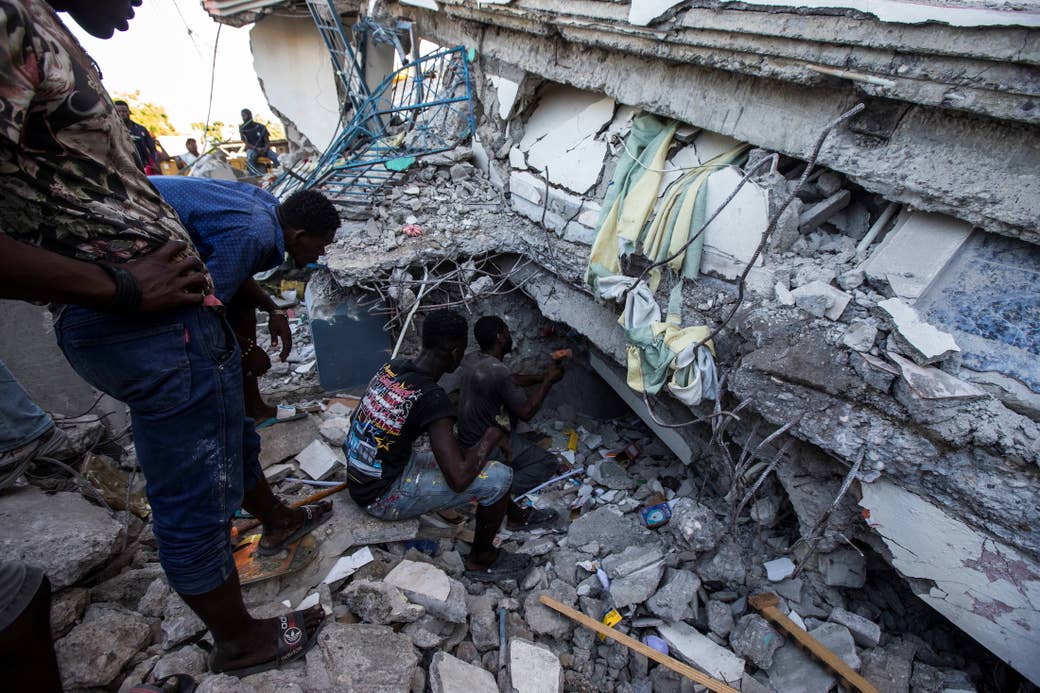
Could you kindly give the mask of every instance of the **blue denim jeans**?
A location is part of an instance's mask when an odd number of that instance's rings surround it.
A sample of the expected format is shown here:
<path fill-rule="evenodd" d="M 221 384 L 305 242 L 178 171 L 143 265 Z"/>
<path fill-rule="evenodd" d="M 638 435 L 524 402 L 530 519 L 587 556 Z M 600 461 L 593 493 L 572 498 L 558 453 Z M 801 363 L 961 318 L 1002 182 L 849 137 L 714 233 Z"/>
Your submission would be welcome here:
<path fill-rule="evenodd" d="M 279 159 L 273 148 L 269 148 L 264 152 L 254 149 L 247 150 L 247 165 L 250 171 L 255 174 L 262 174 L 268 172 L 260 166 L 257 161 L 260 155 L 270 159 L 275 166 L 280 165 Z"/>
<path fill-rule="evenodd" d="M 145 477 L 160 559 L 171 586 L 181 594 L 195 595 L 211 591 L 225 582 L 235 570 L 230 543 L 230 521 L 244 494 L 260 479 L 259 438 L 244 411 L 240 353 L 229 326 L 217 311 L 201 307 L 154 313 L 114 315 L 68 306 L 55 324 L 58 343 L 72 366 L 88 383 L 129 405 L 137 456 Z"/>
<path fill-rule="evenodd" d="M 49 430 L 54 424 L 50 416 L 37 406 L 7 368 L 0 360 L 0 453 L 11 451 L 31 442 Z"/>
<path fill-rule="evenodd" d="M 428 512 L 459 507 L 475 501 L 484 507 L 498 502 L 509 490 L 513 476 L 513 469 L 500 462 L 489 460 L 473 482 L 463 492 L 455 492 L 449 487 L 433 453 L 428 451 L 418 451 L 413 453 L 406 468 L 383 495 L 365 508 L 366 512 L 381 519 L 390 521 L 417 517 Z"/>

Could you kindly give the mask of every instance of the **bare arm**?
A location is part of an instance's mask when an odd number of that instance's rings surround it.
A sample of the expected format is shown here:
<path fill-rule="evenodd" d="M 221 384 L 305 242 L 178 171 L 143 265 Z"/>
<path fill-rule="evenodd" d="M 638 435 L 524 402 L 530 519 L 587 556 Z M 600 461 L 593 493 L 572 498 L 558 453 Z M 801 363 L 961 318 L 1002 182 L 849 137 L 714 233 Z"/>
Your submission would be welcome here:
<path fill-rule="evenodd" d="M 429 430 L 432 450 L 440 468 L 450 488 L 456 492 L 465 491 L 484 468 L 489 453 L 497 446 L 504 436 L 504 432 L 496 427 L 489 428 L 477 444 L 463 454 L 453 431 L 451 418 L 443 418 L 435 421 L 430 425 Z"/>
<path fill-rule="evenodd" d="M 528 398 L 524 405 L 511 413 L 524 421 L 529 421 L 537 412 L 552 386 L 562 378 L 563 374 L 563 368 L 553 361 L 535 390 L 528 395 Z"/>
<path fill-rule="evenodd" d="M 114 297 L 115 285 L 106 272 L 93 263 L 76 260 L 35 246 L 20 242 L 0 233 L 0 297 L 21 300 L 71 304 L 94 308 L 105 308 Z M 202 263 L 194 256 L 174 260 L 187 246 L 182 242 L 171 241 L 147 256 L 122 264 L 137 282 L 142 294 L 140 311 L 159 310 L 201 303 L 206 282 L 205 275 L 201 273 Z"/>
<path fill-rule="evenodd" d="M 280 360 L 284 362 L 287 358 L 292 348 L 292 335 L 288 320 L 284 311 L 280 311 L 270 295 L 252 278 L 242 284 L 238 293 L 255 306 L 269 314 L 268 325 L 271 336 L 271 346 L 277 346 L 281 341 L 281 348 L 279 356 Z"/>

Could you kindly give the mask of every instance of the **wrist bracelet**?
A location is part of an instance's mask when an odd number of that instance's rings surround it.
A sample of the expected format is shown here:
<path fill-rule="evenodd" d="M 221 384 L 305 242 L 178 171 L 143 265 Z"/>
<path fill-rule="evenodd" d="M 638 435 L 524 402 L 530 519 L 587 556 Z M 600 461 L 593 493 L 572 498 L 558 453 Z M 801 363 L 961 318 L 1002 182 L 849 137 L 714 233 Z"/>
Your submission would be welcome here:
<path fill-rule="evenodd" d="M 255 343 L 250 340 L 246 340 L 246 345 L 242 352 L 242 358 L 247 357 L 252 351 L 255 347 Z"/>
<path fill-rule="evenodd" d="M 142 294 L 140 288 L 132 274 L 124 268 L 110 263 L 96 263 L 115 283 L 115 292 L 112 298 L 103 309 L 107 312 L 118 313 L 126 313 L 138 310 L 142 301 Z"/>

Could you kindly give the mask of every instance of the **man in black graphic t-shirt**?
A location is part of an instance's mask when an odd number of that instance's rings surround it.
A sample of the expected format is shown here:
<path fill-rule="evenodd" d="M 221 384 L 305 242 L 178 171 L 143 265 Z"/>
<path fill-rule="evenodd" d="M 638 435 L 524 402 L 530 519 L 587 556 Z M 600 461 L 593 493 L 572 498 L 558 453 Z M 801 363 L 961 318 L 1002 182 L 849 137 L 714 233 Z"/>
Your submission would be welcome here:
<path fill-rule="evenodd" d="M 466 348 L 468 327 L 465 318 L 456 312 L 444 310 L 428 314 L 422 328 L 422 352 L 413 359 L 397 359 L 383 366 L 373 379 L 352 417 L 352 425 L 343 446 L 347 457 L 351 496 L 371 515 L 387 520 L 412 518 L 431 511 L 454 508 L 476 500 L 478 504 L 473 548 L 466 560 L 467 577 L 489 581 L 521 578 L 531 563 L 529 557 L 496 550 L 492 543 L 506 513 L 512 470 L 501 462 L 487 461 L 488 452 L 502 442 L 502 431 L 492 426 L 464 456 L 454 435 L 455 410 L 437 379 L 458 367 Z M 422 434 L 429 434 L 432 452 L 412 450 L 415 442 Z"/>

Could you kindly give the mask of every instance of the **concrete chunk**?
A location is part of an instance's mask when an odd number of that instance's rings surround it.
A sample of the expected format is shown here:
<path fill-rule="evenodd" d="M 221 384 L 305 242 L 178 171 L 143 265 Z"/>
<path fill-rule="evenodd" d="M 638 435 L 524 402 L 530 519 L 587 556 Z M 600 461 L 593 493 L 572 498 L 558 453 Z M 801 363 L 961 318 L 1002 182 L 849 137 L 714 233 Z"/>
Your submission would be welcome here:
<path fill-rule="evenodd" d="M 861 661 L 857 653 L 853 637 L 849 629 L 839 623 L 827 622 L 808 632 L 840 658 L 850 667 L 857 671 L 861 668 Z"/>
<path fill-rule="evenodd" d="M 798 307 L 819 318 L 825 317 L 833 321 L 838 320 L 848 304 L 852 299 L 851 295 L 822 281 L 817 280 L 794 289 L 791 293 Z"/>
<path fill-rule="evenodd" d="M 432 693 L 498 693 L 497 683 L 492 674 L 481 668 L 465 662 L 445 652 L 441 651 L 434 654 L 429 668 L 430 676 L 430 685 Z"/>
<path fill-rule="evenodd" d="M 425 595 L 442 601 L 448 598 L 450 591 L 450 579 L 444 571 L 430 564 L 407 560 L 403 560 L 384 578 L 385 582 L 398 588 L 405 592 L 411 592 Z"/>
<path fill-rule="evenodd" d="M 509 643 L 509 670 L 512 687 L 515 693 L 558 693 L 563 690 L 563 670 L 558 657 L 549 650 L 519 638 L 512 638 Z"/>
<path fill-rule="evenodd" d="M 972 229 L 970 224 L 944 215 L 915 211 L 900 215 L 893 229 L 862 267 L 868 278 L 877 281 L 888 281 L 899 297 L 909 300 L 918 298 L 969 237 Z"/>
<path fill-rule="evenodd" d="M 682 621 L 695 616 L 698 610 L 697 597 L 697 590 L 701 587 L 701 582 L 698 576 L 689 570 L 669 570 L 666 582 L 646 603 L 647 608 L 656 615 L 668 621 Z"/>
<path fill-rule="evenodd" d="M 103 564 L 119 549 L 123 534 L 122 524 L 111 517 L 104 509 L 90 503 L 78 493 L 61 493 L 47 495 L 34 486 L 3 494 L 0 500 L 0 555 L 6 560 L 19 560 L 41 569 L 48 577 L 56 590 L 76 583 L 90 572 Z"/>
<path fill-rule="evenodd" d="M 988 395 L 980 388 L 932 366 L 922 367 L 892 352 L 887 352 L 888 357 L 893 360 L 900 369 L 903 378 L 915 394 L 923 399 L 974 399 L 983 398 Z"/>
<path fill-rule="evenodd" d="M 793 574 L 795 567 L 794 563 L 788 557 L 782 557 L 764 563 L 768 579 L 772 582 L 779 582 L 788 578 Z"/>
<path fill-rule="evenodd" d="M 308 416 L 299 420 L 286 422 L 261 429 L 257 432 L 261 439 L 260 462 L 264 469 L 298 454 L 320 435 L 320 429 L 313 417 Z"/>
<path fill-rule="evenodd" d="M 150 642 L 152 633 L 148 621 L 139 615 L 115 606 L 97 604 L 88 608 L 84 620 L 54 645 L 63 686 L 66 690 L 86 688 L 102 687 L 112 682 L 133 656 Z"/>
<path fill-rule="evenodd" d="M 317 480 L 323 480 L 330 476 L 338 463 L 342 463 L 342 459 L 334 450 L 321 440 L 315 440 L 298 454 L 296 458 L 300 465 L 301 470 L 311 478 Z"/>
<path fill-rule="evenodd" d="M 892 334 L 901 348 L 913 361 L 922 366 L 937 363 L 960 351 L 952 335 L 935 327 L 920 318 L 917 311 L 898 298 L 890 298 L 877 304 L 886 316 L 892 327 Z"/>
<path fill-rule="evenodd" d="M 673 654 L 713 676 L 729 682 L 739 681 L 744 671 L 744 660 L 729 650 L 716 643 L 685 623 L 673 623 L 659 626 L 658 631 L 672 649 Z"/>
<path fill-rule="evenodd" d="M 851 193 L 847 190 L 840 191 L 805 209 L 799 219 L 799 225 L 802 233 L 807 233 L 813 230 L 847 206 L 851 199 Z"/>
<path fill-rule="evenodd" d="M 790 641 L 774 653 L 772 664 L 768 670 L 771 690 L 787 693 L 828 693 L 836 683 L 836 679 L 825 666 L 817 662 L 809 655 L 800 650 L 794 642 Z"/>
<path fill-rule="evenodd" d="M 880 644 L 881 630 L 879 625 L 857 614 L 848 611 L 840 607 L 836 607 L 829 616 L 829 620 L 842 625 L 849 629 L 856 643 L 864 647 L 876 647 Z"/>

